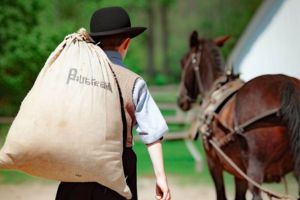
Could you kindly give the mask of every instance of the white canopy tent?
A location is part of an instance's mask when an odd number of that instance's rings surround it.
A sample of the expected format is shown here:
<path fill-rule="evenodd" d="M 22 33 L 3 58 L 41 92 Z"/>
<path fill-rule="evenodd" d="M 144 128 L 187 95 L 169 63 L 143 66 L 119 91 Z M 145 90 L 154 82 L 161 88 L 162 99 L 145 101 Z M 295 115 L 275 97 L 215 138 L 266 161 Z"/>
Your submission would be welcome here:
<path fill-rule="evenodd" d="M 246 81 L 263 74 L 275 74 L 280 73 L 300 78 L 300 0 L 265 0 L 253 18 L 250 24 L 232 52 L 228 60 L 227 66 L 232 66 L 235 73 L 241 73 L 241 79 Z"/>

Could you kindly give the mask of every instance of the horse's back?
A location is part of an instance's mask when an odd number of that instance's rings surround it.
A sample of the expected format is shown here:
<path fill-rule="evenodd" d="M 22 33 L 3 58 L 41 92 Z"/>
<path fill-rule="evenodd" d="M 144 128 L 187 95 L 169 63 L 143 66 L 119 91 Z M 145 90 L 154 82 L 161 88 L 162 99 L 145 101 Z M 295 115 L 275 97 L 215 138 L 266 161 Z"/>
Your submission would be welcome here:
<path fill-rule="evenodd" d="M 288 83 L 294 83 L 295 86 L 300 88 L 300 83 L 298 79 L 284 75 L 279 74 L 277 75 L 263 75 L 255 78 L 249 81 L 238 91 L 236 95 L 235 116 L 238 124 L 242 124 L 248 121 L 264 114 L 268 113 L 273 110 L 279 109 L 281 105 L 281 99 L 282 93 L 285 89 Z"/>

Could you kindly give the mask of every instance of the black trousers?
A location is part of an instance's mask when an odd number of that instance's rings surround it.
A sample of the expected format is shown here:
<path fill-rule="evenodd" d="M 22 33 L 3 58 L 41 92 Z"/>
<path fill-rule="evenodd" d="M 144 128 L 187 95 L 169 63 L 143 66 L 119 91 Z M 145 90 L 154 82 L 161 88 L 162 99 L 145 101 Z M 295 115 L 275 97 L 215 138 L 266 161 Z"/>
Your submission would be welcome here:
<path fill-rule="evenodd" d="M 127 200 L 121 196 L 116 192 L 96 182 L 76 183 L 61 182 L 59 185 L 56 196 L 56 200 Z M 132 149 L 133 148 L 125 148 L 123 155 L 123 163 L 125 175 L 127 177 L 126 181 L 131 190 L 132 196 L 132 200 L 137 200 L 137 181 L 136 168 L 137 160 L 136 155 Z"/>

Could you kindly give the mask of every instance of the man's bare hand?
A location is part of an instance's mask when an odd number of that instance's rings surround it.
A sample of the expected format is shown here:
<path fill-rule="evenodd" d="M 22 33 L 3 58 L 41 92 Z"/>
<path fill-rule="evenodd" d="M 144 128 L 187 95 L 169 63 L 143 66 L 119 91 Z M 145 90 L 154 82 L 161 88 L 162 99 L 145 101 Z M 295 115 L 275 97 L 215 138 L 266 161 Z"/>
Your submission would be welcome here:
<path fill-rule="evenodd" d="M 168 180 L 164 177 L 165 178 L 159 178 L 157 179 L 156 188 L 156 199 L 159 200 L 171 200 L 171 196 L 167 181 Z"/>

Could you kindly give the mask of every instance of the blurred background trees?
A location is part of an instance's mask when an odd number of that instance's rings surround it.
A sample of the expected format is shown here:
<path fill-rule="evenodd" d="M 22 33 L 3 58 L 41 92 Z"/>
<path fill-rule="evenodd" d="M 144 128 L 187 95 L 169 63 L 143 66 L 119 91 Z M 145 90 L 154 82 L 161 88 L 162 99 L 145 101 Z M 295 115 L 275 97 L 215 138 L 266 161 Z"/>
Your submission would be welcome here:
<path fill-rule="evenodd" d="M 90 17 L 94 10 L 107 6 L 122 6 L 128 11 L 132 20 L 132 26 L 145 26 L 149 29 L 142 35 L 133 40 L 125 62 L 132 70 L 142 75 L 149 84 L 161 85 L 171 83 L 178 83 L 180 78 L 180 66 L 179 61 L 188 48 L 188 41 L 190 33 L 194 30 L 198 31 L 200 36 L 212 38 L 222 35 L 230 35 L 231 39 L 223 49 L 224 56 L 227 56 L 262 0 L 238 0 L 125 0 L 91 0 L 87 1 L 81 0 L 66 0 L 62 1 L 56 0 L 2 0 L 0 7 L 0 51 L 1 55 L 0 62 L 0 115 L 14 115 L 18 109 L 21 101 L 32 86 L 38 73 L 43 66 L 48 56 L 67 34 L 77 31 L 81 27 L 85 27 L 88 31 Z"/>

